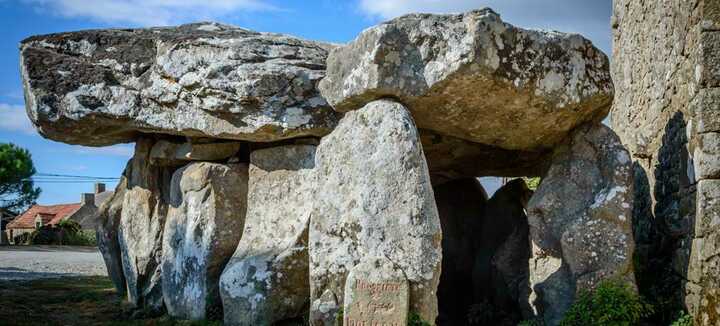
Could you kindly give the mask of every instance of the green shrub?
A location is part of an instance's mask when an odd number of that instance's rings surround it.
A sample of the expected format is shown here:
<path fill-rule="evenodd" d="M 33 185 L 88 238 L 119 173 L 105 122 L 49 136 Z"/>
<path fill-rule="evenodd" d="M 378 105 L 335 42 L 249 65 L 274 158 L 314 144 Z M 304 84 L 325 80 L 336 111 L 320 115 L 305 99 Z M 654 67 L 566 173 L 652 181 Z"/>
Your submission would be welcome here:
<path fill-rule="evenodd" d="M 336 315 L 336 325 L 343 325 L 344 321 L 344 307 L 342 306 L 340 306 Z"/>
<path fill-rule="evenodd" d="M 408 320 L 407 325 L 410 326 L 431 326 L 431 325 L 428 321 L 423 320 L 421 316 L 415 312 L 411 312 L 408 316 Z"/>
<path fill-rule="evenodd" d="M 679 317 L 670 325 L 673 326 L 693 326 L 693 321 L 692 316 L 688 314 L 684 311 L 682 311 L 679 315 Z"/>
<path fill-rule="evenodd" d="M 652 306 L 644 302 L 627 284 L 614 281 L 606 281 L 599 284 L 597 288 L 591 292 L 587 291 L 580 293 L 577 299 L 566 313 L 560 324 L 562 326 L 626 326 L 637 325 L 641 319 L 650 315 L 653 311 Z"/>
<path fill-rule="evenodd" d="M 94 231 L 84 230 L 77 231 L 79 232 L 68 234 L 64 234 L 63 241 L 63 245 L 88 246 L 97 246 L 96 234 Z"/>
<path fill-rule="evenodd" d="M 62 245 L 90 246 L 97 246 L 96 236 L 96 232 L 88 230 L 83 230 L 80 224 L 74 221 L 70 220 L 64 220 L 57 224 L 59 228 L 62 229 Z"/>
<path fill-rule="evenodd" d="M 542 180 L 540 177 L 533 177 L 531 178 L 527 177 L 523 177 L 524 181 L 525 181 L 528 188 L 529 189 L 533 191 L 537 190 Z"/>

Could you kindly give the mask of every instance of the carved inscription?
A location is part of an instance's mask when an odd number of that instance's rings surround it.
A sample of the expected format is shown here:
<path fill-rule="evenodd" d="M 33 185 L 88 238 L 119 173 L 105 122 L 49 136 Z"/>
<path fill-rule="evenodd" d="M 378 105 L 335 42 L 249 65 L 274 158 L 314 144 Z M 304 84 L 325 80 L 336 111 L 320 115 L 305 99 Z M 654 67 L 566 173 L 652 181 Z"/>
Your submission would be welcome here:
<path fill-rule="evenodd" d="M 403 326 L 407 324 L 408 299 L 408 284 L 401 271 L 394 268 L 392 263 L 382 258 L 370 258 L 354 267 L 350 273 L 346 282 L 345 294 L 344 321 L 344 326 Z"/>

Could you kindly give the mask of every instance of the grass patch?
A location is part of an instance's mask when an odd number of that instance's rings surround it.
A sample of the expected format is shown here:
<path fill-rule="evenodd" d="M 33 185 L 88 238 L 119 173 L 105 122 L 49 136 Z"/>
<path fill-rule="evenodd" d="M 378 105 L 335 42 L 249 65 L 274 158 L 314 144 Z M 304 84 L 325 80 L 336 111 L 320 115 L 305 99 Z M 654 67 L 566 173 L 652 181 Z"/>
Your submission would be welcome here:
<path fill-rule="evenodd" d="M 0 281 L 0 324 L 5 325 L 32 326 L 39 325 L 43 326 L 66 325 L 107 325 L 124 326 L 129 325 L 146 326 L 164 326 L 183 325 L 190 326 L 221 325 L 221 323 L 205 321 L 201 322 L 178 321 L 165 317 L 149 319 L 129 320 L 130 308 L 118 296 L 109 278 L 108 277 L 80 277 L 49 279 L 30 281 Z"/>

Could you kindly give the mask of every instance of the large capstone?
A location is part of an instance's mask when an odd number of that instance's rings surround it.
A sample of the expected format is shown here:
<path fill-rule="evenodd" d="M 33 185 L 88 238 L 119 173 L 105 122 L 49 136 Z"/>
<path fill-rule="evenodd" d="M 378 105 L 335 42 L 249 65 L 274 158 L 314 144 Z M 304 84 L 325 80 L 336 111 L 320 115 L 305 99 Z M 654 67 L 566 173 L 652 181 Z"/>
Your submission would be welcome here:
<path fill-rule="evenodd" d="M 142 138 L 136 143 L 135 152 L 126 176 L 128 185 L 123 200 L 120 221 L 118 231 L 118 241 L 122 258 L 123 272 L 126 280 L 128 300 L 133 307 L 155 313 L 160 312 L 163 307 L 161 284 L 162 237 L 168 209 L 170 182 L 172 174 L 172 169 L 155 166 L 150 163 L 149 155 L 154 139 Z"/>
<path fill-rule="evenodd" d="M 258 141 L 271 141 L 302 136 L 321 136 L 329 132 L 336 123 L 336 115 L 316 89 L 316 85 L 324 75 L 325 61 L 330 45 L 278 34 L 260 33 L 236 27 L 211 23 L 201 23 L 164 28 L 93 30 L 31 37 L 21 42 L 21 67 L 28 113 L 39 132 L 45 137 L 66 143 L 98 146 L 134 141 L 141 132 Z"/>
<path fill-rule="evenodd" d="M 613 278 L 635 284 L 632 261 L 634 246 L 630 220 L 633 200 L 632 181 L 633 174 L 630 156 L 615 133 L 605 125 L 587 125 L 576 130 L 568 143 L 556 149 L 551 168 L 528 204 L 528 219 L 532 249 L 529 274 L 532 291 L 529 302 L 538 314 L 542 315 L 548 325 L 556 325 L 579 291 L 592 289 L 602 280 Z"/>
<path fill-rule="evenodd" d="M 573 128 L 585 122 L 601 120 L 608 113 L 613 97 L 608 58 L 581 35 L 520 29 L 504 22 L 489 8 L 463 14 L 445 15 L 413 14 L 401 17 L 365 30 L 351 43 L 333 50 L 328 58 L 327 75 L 320 84 L 322 94 L 336 110 L 345 112 L 359 108 L 375 99 L 391 97 L 398 99 L 410 109 L 418 126 L 446 135 L 506 149 L 535 151 L 550 148 L 566 137 Z"/>
<path fill-rule="evenodd" d="M 189 320 L 222 319 L 222 310 L 219 289 L 220 275 L 240 240 L 244 225 L 247 196 L 247 164 L 235 164 L 229 165 L 203 162 L 188 165 L 176 171 L 172 178 L 170 197 L 171 201 L 163 235 L 162 276 L 162 291 L 165 304 L 170 316 Z"/>
<path fill-rule="evenodd" d="M 317 189 L 313 196 L 314 206 L 309 231 L 311 306 L 311 322 L 315 325 L 332 325 L 343 302 L 346 277 L 349 271 L 365 257 L 386 257 L 403 272 L 410 284 L 410 310 L 428 321 L 434 321 L 437 315 L 437 303 L 436 290 L 440 274 L 441 254 L 441 229 L 428 171 L 418 133 L 410 113 L 402 104 L 389 100 L 378 100 L 346 115 L 332 133 L 322 139 L 316 153 Z"/>
<path fill-rule="evenodd" d="M 310 296 L 308 269 L 308 228 L 314 200 L 313 196 L 315 156 L 315 145 L 290 145 L 253 151 L 250 157 L 248 202 L 247 216 L 243 237 L 220 279 L 220 286 L 224 310 L 225 325 L 270 325 L 288 319 L 305 317 Z"/>

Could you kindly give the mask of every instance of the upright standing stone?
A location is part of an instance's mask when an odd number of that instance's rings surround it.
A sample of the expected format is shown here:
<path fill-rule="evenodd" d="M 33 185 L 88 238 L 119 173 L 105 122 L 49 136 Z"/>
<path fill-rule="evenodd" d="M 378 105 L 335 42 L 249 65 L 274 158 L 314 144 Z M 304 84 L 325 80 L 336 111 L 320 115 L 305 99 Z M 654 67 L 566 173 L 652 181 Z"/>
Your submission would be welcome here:
<path fill-rule="evenodd" d="M 341 303 L 330 301 L 343 299 L 347 273 L 366 256 L 385 256 L 404 272 L 410 284 L 410 310 L 417 313 L 425 320 L 433 322 L 437 315 L 437 303 L 436 290 L 439 278 L 441 259 L 441 233 L 439 219 L 426 163 L 417 130 L 410 114 L 402 104 L 388 100 L 379 100 L 370 103 L 361 109 L 347 113 L 333 132 L 322 139 L 316 154 L 316 169 L 318 177 L 310 229 L 310 251 L 311 321 L 314 325 L 328 325 L 334 322 Z"/>
<path fill-rule="evenodd" d="M 352 268 L 348 275 L 345 286 L 343 325 L 348 326 L 378 325 L 395 326 L 406 326 L 408 318 L 408 310 L 409 292 L 408 283 L 402 271 L 386 258 L 374 257 L 364 257 L 359 264 Z"/>
<path fill-rule="evenodd" d="M 98 248 L 102 255 L 110 278 L 120 296 L 125 296 L 127 288 L 122 265 L 122 256 L 118 239 L 118 231 L 122 213 L 122 207 L 125 195 L 128 185 L 127 175 L 131 173 L 130 168 L 133 162 L 129 162 L 114 192 L 110 198 L 102 204 L 98 211 L 98 223 L 96 227 L 96 236 Z"/>
<path fill-rule="evenodd" d="M 203 162 L 190 164 L 174 173 L 171 186 L 171 206 L 169 210 L 164 232 L 162 264 L 162 287 L 164 301 L 170 316 L 191 320 L 222 319 L 221 299 L 218 287 L 220 275 L 240 240 L 243 230 L 247 197 L 247 164 L 227 165 Z"/>
<path fill-rule="evenodd" d="M 473 303 L 472 278 L 473 267 L 483 222 L 483 217 L 487 202 L 487 194 L 477 178 L 464 178 L 450 181 L 434 187 L 435 198 L 439 212 L 443 234 L 442 241 L 442 269 L 438 291 L 439 316 L 437 322 L 443 325 L 461 324 L 466 322 L 468 310 Z"/>
<path fill-rule="evenodd" d="M 528 219 L 532 244 L 532 256 L 530 260 L 530 282 L 533 292 L 530 296 L 530 303 L 537 313 L 542 314 L 547 324 L 556 325 L 572 302 L 577 292 L 586 289 L 591 289 L 604 279 L 617 278 L 634 282 L 632 259 L 634 249 L 630 218 L 632 211 L 632 172 L 630 156 L 613 131 L 603 125 L 586 125 L 577 130 L 569 143 L 556 149 L 552 166 L 528 204 Z"/>
<path fill-rule="evenodd" d="M 528 260 L 530 256 L 530 248 L 528 236 L 528 224 L 525 208 L 532 194 L 523 179 L 514 179 L 497 190 L 487 203 L 482 226 L 477 238 L 478 247 L 473 270 L 473 284 L 476 304 L 484 301 L 490 303 L 496 308 L 503 311 L 506 317 L 513 319 L 517 322 L 530 313 L 527 308 L 528 284 Z"/>
<path fill-rule="evenodd" d="M 282 320 L 301 316 L 307 307 L 310 292 L 308 280 L 308 253 L 307 246 L 308 228 L 313 200 L 315 145 L 292 145 L 253 151 L 250 157 L 249 183 L 247 216 L 243 237 L 220 279 L 220 286 L 224 310 L 225 325 L 269 325 Z"/>
<path fill-rule="evenodd" d="M 137 141 L 128 179 L 128 188 L 123 200 L 118 237 L 119 244 L 122 255 L 122 263 L 128 291 L 128 300 L 134 307 L 155 312 L 161 311 L 163 306 L 160 268 L 162 252 L 162 236 L 168 208 L 168 198 L 164 197 L 169 193 L 169 184 L 171 173 L 168 169 L 155 166 L 150 163 L 149 154 L 154 141 L 150 139 L 144 138 Z"/>

